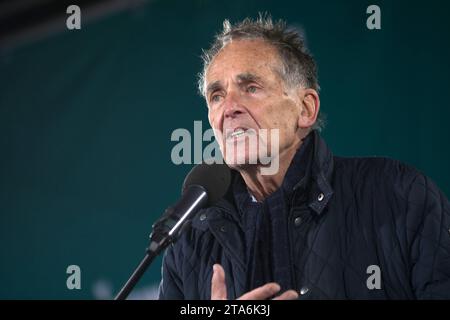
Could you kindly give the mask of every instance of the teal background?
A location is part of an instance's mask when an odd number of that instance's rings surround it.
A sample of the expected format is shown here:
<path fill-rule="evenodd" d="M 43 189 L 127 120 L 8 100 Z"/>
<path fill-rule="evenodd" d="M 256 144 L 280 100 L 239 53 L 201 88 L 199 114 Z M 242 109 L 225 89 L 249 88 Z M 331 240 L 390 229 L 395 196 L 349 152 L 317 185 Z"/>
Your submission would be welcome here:
<path fill-rule="evenodd" d="M 193 132 L 193 120 L 204 120 L 203 130 L 207 129 L 206 106 L 196 91 L 196 75 L 201 69 L 200 54 L 220 29 L 224 17 L 235 21 L 265 11 L 305 29 L 309 46 L 318 63 L 322 108 L 329 121 L 323 135 L 335 154 L 346 156 L 384 155 L 407 162 L 430 176 L 446 194 L 450 194 L 449 109 L 449 13 L 450 6 L 448 1 L 366 1 L 362 0 L 280 1 L 152 1 L 138 10 L 119 13 L 86 25 L 79 31 L 65 31 L 49 38 L 2 53 L 0 60 L 0 299 L 81 299 L 108 298 L 120 288 L 143 255 L 152 223 L 178 196 L 183 178 L 192 166 L 171 164 L 170 151 L 176 143 L 169 140 L 175 128 L 185 128 Z M 137 297 L 150 297 L 159 281 L 161 260 L 157 259 L 139 284 Z M 382 30 L 371 31 L 366 28 L 366 7 L 374 3 L 381 7 Z M 68 290 L 66 286 L 66 267 L 72 263 L 81 267 L 81 290 Z"/>

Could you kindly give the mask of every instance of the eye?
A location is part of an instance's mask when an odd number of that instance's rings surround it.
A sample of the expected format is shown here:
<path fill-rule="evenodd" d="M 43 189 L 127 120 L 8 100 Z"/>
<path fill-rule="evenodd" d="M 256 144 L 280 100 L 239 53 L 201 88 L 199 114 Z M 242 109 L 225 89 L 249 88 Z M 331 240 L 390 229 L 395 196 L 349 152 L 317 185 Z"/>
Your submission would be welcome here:
<path fill-rule="evenodd" d="M 219 102 L 222 97 L 221 95 L 217 94 L 213 95 L 210 99 L 211 103 L 215 103 Z"/>
<path fill-rule="evenodd" d="M 247 87 L 247 92 L 252 93 L 256 93 L 256 92 L 259 88 L 255 86 L 251 86 Z"/>

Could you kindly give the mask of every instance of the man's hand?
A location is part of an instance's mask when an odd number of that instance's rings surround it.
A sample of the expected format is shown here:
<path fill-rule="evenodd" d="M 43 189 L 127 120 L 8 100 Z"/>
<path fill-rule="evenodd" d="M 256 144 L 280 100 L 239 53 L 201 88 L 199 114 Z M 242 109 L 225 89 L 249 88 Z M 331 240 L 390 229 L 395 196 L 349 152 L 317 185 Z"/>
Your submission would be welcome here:
<path fill-rule="evenodd" d="M 227 292 L 225 280 L 225 274 L 224 270 L 220 264 L 215 264 L 213 267 L 213 274 L 211 286 L 211 300 L 227 300 Z M 267 283 L 265 285 L 255 289 L 241 296 L 238 300 L 264 300 L 269 298 L 273 296 L 280 291 L 280 286 L 276 283 Z M 293 300 L 298 298 L 297 292 L 293 290 L 289 290 L 274 298 L 274 300 Z"/>

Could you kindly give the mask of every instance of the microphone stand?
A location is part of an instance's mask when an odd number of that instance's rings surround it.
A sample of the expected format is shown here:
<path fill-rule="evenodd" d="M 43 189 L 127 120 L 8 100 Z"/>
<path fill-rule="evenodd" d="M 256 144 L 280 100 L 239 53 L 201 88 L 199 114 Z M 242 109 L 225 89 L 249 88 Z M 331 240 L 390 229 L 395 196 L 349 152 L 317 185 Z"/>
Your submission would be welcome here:
<path fill-rule="evenodd" d="M 117 295 L 114 300 L 125 300 L 133 289 L 142 276 L 145 272 L 148 267 L 152 262 L 157 255 L 155 254 L 151 254 L 147 253 L 143 260 L 142 260 L 129 279 Z"/>
<path fill-rule="evenodd" d="M 183 196 L 175 206 L 168 208 L 160 219 L 152 226 L 153 230 L 150 236 L 151 241 L 149 246 L 146 250 L 146 255 L 117 295 L 114 300 L 125 300 L 153 261 L 168 245 L 176 241 L 187 225 L 188 220 L 192 213 L 196 211 L 207 203 L 207 194 L 205 189 L 198 185 L 192 185 L 184 192 Z"/>
<path fill-rule="evenodd" d="M 124 286 L 122 288 L 115 298 L 115 300 L 125 300 L 138 282 L 152 262 L 165 247 L 170 243 L 167 237 L 164 239 L 160 239 L 162 240 L 160 244 L 154 241 L 151 242 L 150 247 L 146 250 L 147 252 L 144 258 L 139 264 Z M 154 248 L 152 251 L 152 247 Z"/>

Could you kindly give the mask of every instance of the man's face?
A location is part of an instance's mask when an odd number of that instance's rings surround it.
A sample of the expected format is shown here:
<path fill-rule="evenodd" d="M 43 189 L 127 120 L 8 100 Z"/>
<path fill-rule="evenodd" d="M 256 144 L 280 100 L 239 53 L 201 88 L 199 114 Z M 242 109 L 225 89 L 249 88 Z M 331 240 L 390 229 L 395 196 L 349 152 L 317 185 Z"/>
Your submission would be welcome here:
<path fill-rule="evenodd" d="M 276 71 L 280 66 L 279 56 L 275 48 L 261 40 L 237 40 L 226 45 L 213 60 L 206 73 L 206 97 L 208 108 L 208 118 L 211 126 L 215 131 L 217 140 L 228 166 L 236 168 L 243 163 L 252 163 L 256 160 L 261 160 L 258 156 L 258 149 L 264 144 L 272 157 L 276 151 L 282 156 L 284 152 L 297 148 L 300 144 L 300 133 L 298 123 L 301 110 L 301 106 L 295 94 L 290 94 L 285 87 L 283 80 Z M 274 150 L 275 144 L 270 134 L 271 129 L 279 129 L 279 150 Z M 227 156 L 232 148 L 234 148 L 234 154 L 233 159 Z M 257 147 L 248 142 L 254 137 L 257 142 Z M 270 132 L 265 136 L 260 133 L 266 129 Z"/>

